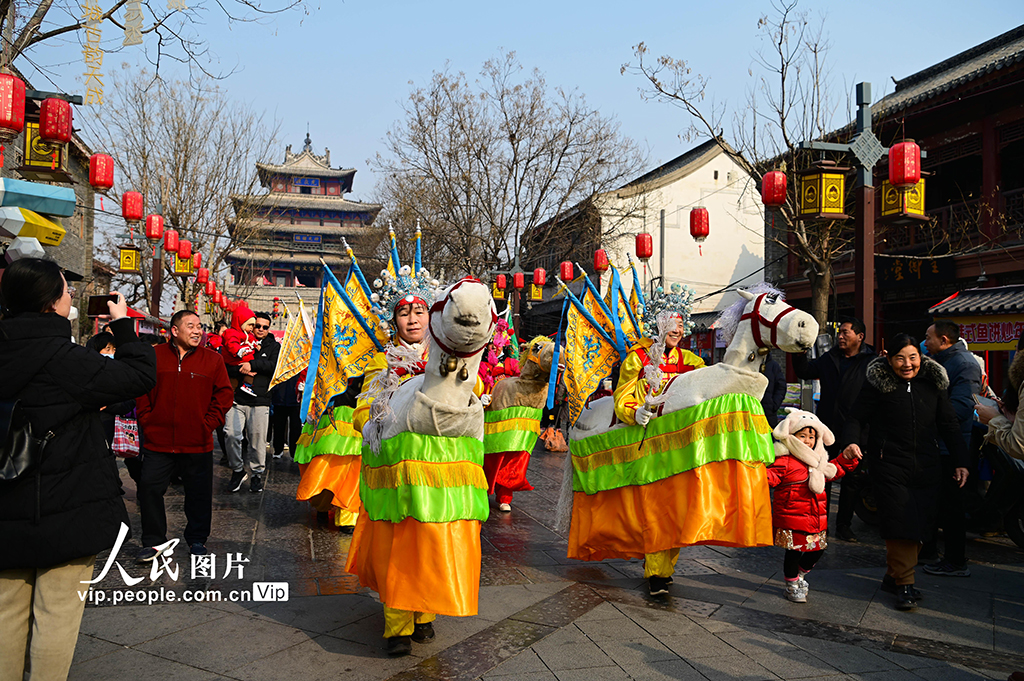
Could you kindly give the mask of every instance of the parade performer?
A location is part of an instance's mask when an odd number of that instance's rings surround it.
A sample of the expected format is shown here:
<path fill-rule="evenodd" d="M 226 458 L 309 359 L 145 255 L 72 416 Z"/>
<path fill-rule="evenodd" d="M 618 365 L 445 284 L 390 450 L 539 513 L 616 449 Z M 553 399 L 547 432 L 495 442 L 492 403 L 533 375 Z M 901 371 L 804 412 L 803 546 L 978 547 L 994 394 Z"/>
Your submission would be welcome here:
<path fill-rule="evenodd" d="M 787 407 L 788 415 L 773 430 L 776 460 L 767 470 L 768 484 L 773 489 L 772 514 L 775 545 L 786 549 L 784 560 L 784 576 L 788 601 L 806 603 L 809 587 L 805 577 L 827 549 L 826 538 L 828 507 L 825 485 L 827 480 L 839 479 L 856 468 L 859 460 L 853 454 L 838 456 L 830 463 L 825 447 L 834 444 L 834 435 L 815 414 Z"/>
<path fill-rule="evenodd" d="M 433 622 L 436 615 L 471 616 L 477 613 L 480 567 L 480 523 L 488 517 L 487 484 L 483 471 L 483 406 L 473 391 L 483 347 L 491 338 L 496 316 L 488 287 L 475 280 L 464 278 L 431 304 L 432 292 L 410 293 L 400 290 L 394 318 L 399 337 L 367 370 L 366 386 L 355 415 L 364 437 L 360 488 L 364 512 L 359 517 L 345 570 L 358 576 L 360 584 L 376 591 L 384 607 L 387 651 L 391 656 L 411 653 L 411 641 L 425 642 L 434 638 Z M 421 362 L 428 342 L 431 346 L 425 368 Z M 429 329 L 429 340 L 411 332 Z M 382 295 L 381 305 L 386 310 L 388 296 Z M 423 282 L 427 276 L 418 273 L 416 281 Z"/>
<path fill-rule="evenodd" d="M 488 494 L 495 494 L 501 512 L 510 512 L 513 492 L 533 490 L 526 477 L 531 453 L 540 434 L 540 423 L 547 394 L 549 374 L 554 353 L 554 343 L 546 336 L 539 336 L 530 342 L 522 362 L 520 375 L 502 380 L 495 385 L 485 416 L 484 445 L 484 468 L 488 483 Z"/>
<path fill-rule="evenodd" d="M 793 352 L 808 348 L 817 334 L 817 325 L 811 316 L 783 303 L 780 292 L 761 284 L 752 291 L 739 291 L 742 300 L 725 312 L 717 323 L 729 343 L 724 361 L 710 367 L 672 374 L 653 361 L 643 367 L 644 392 L 637 393 L 640 371 L 633 377 L 625 371 L 613 402 L 598 399 L 581 414 L 571 429 L 571 493 L 562 496 L 572 498 L 568 556 L 576 559 L 645 558 L 645 571 L 652 595 L 666 594 L 680 547 L 699 544 L 730 546 L 764 546 L 772 544 L 771 508 L 765 468 L 775 460 L 768 427 L 759 401 L 768 382 L 757 368 L 772 346 Z M 693 294 L 674 283 L 672 293 L 661 291 L 644 306 L 643 328 L 657 339 L 646 353 L 651 357 L 663 357 L 670 334 L 679 333 L 680 318 L 686 328 Z M 567 371 L 574 371 L 574 349 L 567 341 Z M 672 354 L 668 366 L 679 367 L 682 355 Z M 621 422 L 612 426 L 613 412 Z"/>

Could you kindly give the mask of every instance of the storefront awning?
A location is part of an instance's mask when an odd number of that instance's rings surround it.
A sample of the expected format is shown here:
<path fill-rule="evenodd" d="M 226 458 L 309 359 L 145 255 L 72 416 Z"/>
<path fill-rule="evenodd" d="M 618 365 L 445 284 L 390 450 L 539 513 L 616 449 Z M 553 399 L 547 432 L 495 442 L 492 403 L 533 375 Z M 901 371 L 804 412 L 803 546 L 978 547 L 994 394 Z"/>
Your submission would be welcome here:
<path fill-rule="evenodd" d="M 1003 287 L 970 289 L 956 293 L 928 309 L 934 319 L 948 319 L 960 325 L 960 334 L 972 351 L 1016 350 L 1017 340 L 1024 329 L 1024 284 Z"/>

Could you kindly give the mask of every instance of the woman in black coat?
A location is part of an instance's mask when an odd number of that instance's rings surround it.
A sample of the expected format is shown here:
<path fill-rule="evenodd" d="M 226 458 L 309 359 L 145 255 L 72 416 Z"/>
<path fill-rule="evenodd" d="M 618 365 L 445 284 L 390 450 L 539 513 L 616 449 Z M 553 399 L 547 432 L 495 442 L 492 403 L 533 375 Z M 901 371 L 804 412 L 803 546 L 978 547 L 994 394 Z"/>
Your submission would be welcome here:
<path fill-rule="evenodd" d="M 945 370 L 937 362 L 921 356 L 915 338 L 899 333 L 888 346 L 889 356 L 873 359 L 867 367 L 866 379 L 845 427 L 844 436 L 848 451 L 859 454 L 862 444 L 868 461 L 874 495 L 879 505 L 882 536 L 886 541 L 888 567 L 881 589 L 896 594 L 896 608 L 903 610 L 913 609 L 922 596 L 914 587 L 914 571 L 921 543 L 929 539 L 936 515 L 942 470 L 938 441 L 939 436 L 956 459 L 955 479 L 962 486 L 966 482 L 968 455 L 955 412 L 947 396 L 948 380 Z M 864 433 L 870 434 L 864 443 Z"/>
<path fill-rule="evenodd" d="M 0 666 L 14 678 L 21 678 L 27 650 L 33 678 L 66 678 L 72 659 L 85 602 L 77 594 L 87 590 L 97 553 L 114 546 L 122 525 L 129 527 L 116 462 L 107 446 L 100 417 L 100 407 L 144 395 L 156 384 L 155 355 L 150 345 L 138 342 L 122 296 L 109 306 L 117 349 L 113 360 L 73 343 L 69 315 L 73 293 L 55 262 L 31 258 L 16 261 L 4 270 L 0 290 L 3 313 L 0 326 L 0 401 L 19 400 L 36 437 L 53 432 L 38 468 L 12 481 L 0 482 L 0 658 Z"/>

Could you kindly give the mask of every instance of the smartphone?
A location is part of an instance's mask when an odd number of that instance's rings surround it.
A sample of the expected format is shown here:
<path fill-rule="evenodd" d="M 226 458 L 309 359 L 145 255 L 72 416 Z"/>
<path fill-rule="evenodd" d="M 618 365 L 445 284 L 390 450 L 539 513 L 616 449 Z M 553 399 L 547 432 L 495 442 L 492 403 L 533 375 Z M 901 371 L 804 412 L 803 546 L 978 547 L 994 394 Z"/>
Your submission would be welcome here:
<path fill-rule="evenodd" d="M 117 302 L 117 294 L 99 295 L 90 296 L 88 300 L 87 312 L 87 316 L 92 317 L 96 317 L 110 314 L 107 302 Z"/>
<path fill-rule="evenodd" d="M 987 397 L 980 396 L 976 394 L 972 394 L 972 397 L 976 405 L 999 407 L 1000 405 L 995 401 Z"/>

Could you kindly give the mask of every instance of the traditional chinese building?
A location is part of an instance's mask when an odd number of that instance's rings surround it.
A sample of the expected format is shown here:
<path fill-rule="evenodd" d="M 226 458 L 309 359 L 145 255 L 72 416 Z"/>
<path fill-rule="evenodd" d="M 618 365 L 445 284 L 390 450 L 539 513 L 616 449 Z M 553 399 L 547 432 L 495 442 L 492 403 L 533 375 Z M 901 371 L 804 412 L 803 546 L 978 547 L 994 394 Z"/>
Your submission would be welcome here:
<path fill-rule="evenodd" d="M 302 150 L 293 154 L 291 145 L 286 146 L 283 164 L 256 163 L 258 179 L 268 193 L 232 197 L 237 221 L 229 228 L 242 245 L 227 257 L 233 284 L 231 295 L 246 299 L 253 309 L 271 311 L 275 299 L 293 304 L 299 292 L 315 309 L 321 283 L 321 257 L 340 278 L 346 270 L 349 262 L 342 244 L 343 237 L 356 251 L 382 206 L 345 198 L 353 189 L 355 169 L 331 168 L 328 148 L 322 156 L 314 153 L 308 132 Z"/>

